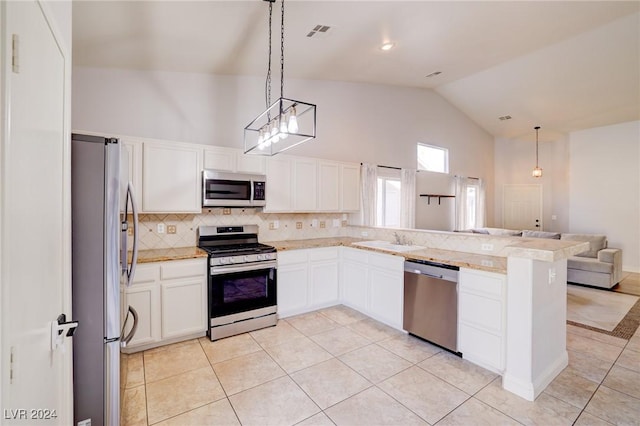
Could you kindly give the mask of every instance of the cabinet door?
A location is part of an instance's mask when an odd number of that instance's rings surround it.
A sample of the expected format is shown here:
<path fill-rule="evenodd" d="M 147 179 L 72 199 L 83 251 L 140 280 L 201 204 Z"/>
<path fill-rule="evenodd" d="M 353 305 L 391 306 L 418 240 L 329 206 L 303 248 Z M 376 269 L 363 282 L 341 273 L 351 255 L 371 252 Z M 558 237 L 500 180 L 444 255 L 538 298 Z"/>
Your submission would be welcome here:
<path fill-rule="evenodd" d="M 145 143 L 143 149 L 143 210 L 147 212 L 185 213 L 201 213 L 201 150 L 195 147 L 190 147 L 186 145 L 158 144 Z"/>
<path fill-rule="evenodd" d="M 244 173 L 265 175 L 266 171 L 266 161 L 265 157 L 258 155 L 248 155 L 241 152 L 243 151 L 238 151 L 236 159 L 237 163 L 237 172 Z"/>
<path fill-rule="evenodd" d="M 167 339 L 205 331 L 207 323 L 207 314 L 204 301 L 206 298 L 206 285 L 204 277 L 202 277 L 161 282 L 162 302 L 162 338 Z"/>
<path fill-rule="evenodd" d="M 161 339 L 160 325 L 160 296 L 158 287 L 156 283 L 145 285 L 133 285 L 125 290 L 125 315 L 129 305 L 136 310 L 138 317 L 138 324 L 136 332 L 129 344 L 128 347 L 134 347 L 138 345 L 148 344 L 156 342 Z M 125 330 L 125 335 L 130 331 L 133 324 L 131 317 Z"/>
<path fill-rule="evenodd" d="M 341 176 L 340 207 L 342 211 L 356 211 L 360 210 L 360 167 L 356 165 L 341 165 Z"/>
<path fill-rule="evenodd" d="M 306 312 L 308 305 L 308 263 L 306 263 L 292 265 L 280 266 L 277 271 L 277 292 L 278 316 L 282 318 L 301 313 Z"/>
<path fill-rule="evenodd" d="M 303 158 L 297 158 L 293 160 L 293 190 L 292 195 L 294 211 L 311 212 L 317 210 L 317 161 L 313 159 Z"/>
<path fill-rule="evenodd" d="M 270 212 L 287 211 L 291 211 L 292 207 L 291 198 L 291 190 L 292 186 L 291 179 L 291 165 L 290 158 L 279 156 L 270 158 L 267 161 L 266 203 L 264 210 Z"/>
<path fill-rule="evenodd" d="M 311 304 L 314 309 L 336 305 L 339 299 L 338 272 L 338 264 L 337 260 L 330 262 L 312 262 L 309 266 L 309 275 L 311 294 Z"/>
<path fill-rule="evenodd" d="M 403 275 L 396 271 L 391 271 L 375 268 L 371 268 L 369 272 L 370 312 L 373 317 L 395 328 L 402 329 L 403 302 Z"/>
<path fill-rule="evenodd" d="M 368 305 L 368 285 L 367 281 L 368 269 L 367 265 L 346 260 L 343 259 L 341 283 L 342 300 L 347 305 L 366 314 L 369 312 Z"/>
<path fill-rule="evenodd" d="M 126 139 L 121 139 L 122 145 L 122 149 L 127 154 L 122 156 L 121 171 L 121 177 L 132 183 L 136 200 L 141 200 L 142 164 L 142 153 L 143 143 Z"/>
<path fill-rule="evenodd" d="M 221 171 L 234 172 L 236 169 L 236 160 L 237 150 L 230 148 L 218 147 L 204 148 L 204 168 Z"/>
<path fill-rule="evenodd" d="M 318 175 L 319 179 L 318 184 L 318 209 L 322 211 L 340 211 L 340 164 L 327 162 L 319 162 L 318 167 Z"/>

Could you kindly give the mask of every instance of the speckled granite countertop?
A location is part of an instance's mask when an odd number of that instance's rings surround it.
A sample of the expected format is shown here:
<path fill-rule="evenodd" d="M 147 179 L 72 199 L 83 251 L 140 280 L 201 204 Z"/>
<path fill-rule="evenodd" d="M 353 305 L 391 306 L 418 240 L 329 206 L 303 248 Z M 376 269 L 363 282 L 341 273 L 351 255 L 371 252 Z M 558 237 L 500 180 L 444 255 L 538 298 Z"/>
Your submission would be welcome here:
<path fill-rule="evenodd" d="M 364 239 L 347 237 L 337 237 L 335 238 L 327 238 L 300 240 L 274 241 L 264 243 L 276 247 L 278 251 L 340 246 L 352 247 L 359 249 L 400 256 L 410 260 L 412 259 L 423 260 L 447 264 L 462 267 L 500 273 L 506 273 L 507 267 L 507 259 L 502 257 L 474 254 L 465 252 L 426 248 L 402 253 L 391 250 L 358 246 L 351 244 L 368 240 Z"/>
<path fill-rule="evenodd" d="M 139 251 L 138 256 L 138 264 L 166 261 L 199 258 L 206 258 L 208 253 L 196 247 L 185 247 L 183 248 L 160 249 L 144 250 Z"/>

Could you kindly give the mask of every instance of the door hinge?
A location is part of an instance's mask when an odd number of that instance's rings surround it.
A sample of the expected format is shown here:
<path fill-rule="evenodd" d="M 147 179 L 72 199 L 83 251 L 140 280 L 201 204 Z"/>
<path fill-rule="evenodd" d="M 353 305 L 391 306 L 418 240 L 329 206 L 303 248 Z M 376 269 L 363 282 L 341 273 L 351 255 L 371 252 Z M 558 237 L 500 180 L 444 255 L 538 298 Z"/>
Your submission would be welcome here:
<path fill-rule="evenodd" d="M 10 350 L 10 363 L 9 376 L 10 384 L 13 384 L 14 380 L 14 370 L 16 358 L 15 349 L 15 347 L 11 347 Z"/>
<path fill-rule="evenodd" d="M 19 73 L 19 35 L 17 34 L 13 34 L 12 37 L 12 71 L 15 73 Z"/>

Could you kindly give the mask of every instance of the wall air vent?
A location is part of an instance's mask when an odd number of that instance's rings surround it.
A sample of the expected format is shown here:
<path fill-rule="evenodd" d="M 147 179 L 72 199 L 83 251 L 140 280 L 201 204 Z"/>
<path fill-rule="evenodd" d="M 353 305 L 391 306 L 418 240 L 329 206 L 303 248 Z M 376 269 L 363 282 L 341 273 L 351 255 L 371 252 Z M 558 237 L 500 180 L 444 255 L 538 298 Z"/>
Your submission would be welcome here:
<path fill-rule="evenodd" d="M 512 119 L 513 118 L 509 115 L 507 115 L 499 117 L 499 120 L 504 121 Z"/>
<path fill-rule="evenodd" d="M 310 38 L 312 37 L 319 38 L 322 36 L 326 36 L 329 31 L 332 27 L 331 26 L 318 24 L 313 29 L 308 32 L 306 36 Z"/>

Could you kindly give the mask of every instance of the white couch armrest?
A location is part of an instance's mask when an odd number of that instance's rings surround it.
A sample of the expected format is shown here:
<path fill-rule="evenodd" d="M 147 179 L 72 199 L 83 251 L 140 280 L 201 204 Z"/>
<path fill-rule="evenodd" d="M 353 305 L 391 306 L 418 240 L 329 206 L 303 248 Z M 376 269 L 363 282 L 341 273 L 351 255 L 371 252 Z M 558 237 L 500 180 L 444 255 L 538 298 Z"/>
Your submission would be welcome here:
<path fill-rule="evenodd" d="M 622 278 L 622 253 L 621 249 L 611 248 L 606 248 L 598 251 L 597 256 L 598 261 L 609 263 L 613 263 L 613 272 L 612 281 L 614 284 L 619 282 Z"/>

